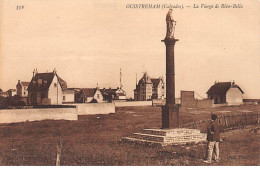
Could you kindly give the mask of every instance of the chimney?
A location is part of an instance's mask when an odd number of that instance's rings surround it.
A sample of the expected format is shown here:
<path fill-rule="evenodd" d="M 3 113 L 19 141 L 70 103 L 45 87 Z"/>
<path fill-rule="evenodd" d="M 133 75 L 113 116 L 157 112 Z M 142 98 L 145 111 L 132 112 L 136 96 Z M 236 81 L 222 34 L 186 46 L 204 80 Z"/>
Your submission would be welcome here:
<path fill-rule="evenodd" d="M 235 84 L 234 80 L 233 79 L 232 86 L 236 85 Z"/>
<path fill-rule="evenodd" d="M 33 71 L 33 78 L 35 75 L 35 68 Z"/>

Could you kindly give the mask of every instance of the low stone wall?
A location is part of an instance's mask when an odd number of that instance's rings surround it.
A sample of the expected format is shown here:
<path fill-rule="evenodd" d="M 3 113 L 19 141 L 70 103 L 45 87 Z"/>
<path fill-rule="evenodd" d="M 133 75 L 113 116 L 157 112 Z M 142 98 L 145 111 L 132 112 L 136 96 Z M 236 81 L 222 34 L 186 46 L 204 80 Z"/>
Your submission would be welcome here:
<path fill-rule="evenodd" d="M 152 101 L 128 101 L 124 102 L 114 102 L 116 108 L 117 107 L 121 107 L 136 106 L 152 106 Z"/>
<path fill-rule="evenodd" d="M 182 101 L 181 106 L 181 107 L 190 108 L 212 108 L 213 106 L 213 100 L 203 99 L 205 100 L 199 100 L 196 99 L 192 100 Z"/>
<path fill-rule="evenodd" d="M 0 112 L 0 123 L 7 123 L 20 122 L 31 121 L 50 120 L 78 120 L 78 117 L 76 108 L 41 108 L 39 109 L 1 109 Z"/>
<path fill-rule="evenodd" d="M 166 99 L 153 99 L 152 101 L 152 105 L 155 106 L 164 106 L 166 103 Z"/>
<path fill-rule="evenodd" d="M 78 115 L 82 115 L 99 114 L 104 114 L 115 113 L 115 104 L 113 103 L 84 103 L 82 104 L 69 104 L 72 105 L 76 105 L 77 109 L 77 111 Z"/>
<path fill-rule="evenodd" d="M 213 100 L 210 100 L 206 99 L 204 100 L 197 100 L 197 108 L 212 108 L 213 106 Z"/>
<path fill-rule="evenodd" d="M 224 104 L 213 104 L 214 109 L 216 107 L 224 107 L 229 105 L 226 103 L 222 103 Z"/>
<path fill-rule="evenodd" d="M 181 101 L 181 105 L 182 107 L 191 108 L 197 108 L 197 100 L 193 99 L 195 100 L 183 100 Z"/>

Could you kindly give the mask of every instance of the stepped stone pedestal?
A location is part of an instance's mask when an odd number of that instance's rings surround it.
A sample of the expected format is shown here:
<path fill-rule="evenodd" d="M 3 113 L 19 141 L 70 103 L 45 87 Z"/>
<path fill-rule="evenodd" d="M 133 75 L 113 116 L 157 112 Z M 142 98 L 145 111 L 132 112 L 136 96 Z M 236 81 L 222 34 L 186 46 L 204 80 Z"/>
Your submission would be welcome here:
<path fill-rule="evenodd" d="M 161 146 L 173 145 L 191 143 L 196 143 L 206 141 L 206 134 L 204 133 L 200 133 L 200 130 L 194 129 L 178 128 L 174 128 L 176 129 L 143 129 L 142 133 L 135 133 L 131 136 L 129 137 L 125 137 L 121 138 L 121 141 L 126 142 L 130 142 L 143 144 L 154 145 L 163 145 Z"/>
<path fill-rule="evenodd" d="M 193 129 L 179 128 L 179 106 L 175 104 L 175 78 L 174 53 L 175 43 L 180 40 L 174 38 L 174 32 L 176 23 L 173 19 L 172 14 L 172 9 L 169 10 L 166 16 L 167 29 L 167 33 L 165 39 L 161 41 L 165 43 L 166 49 L 166 104 L 162 108 L 162 129 L 145 129 L 140 133 L 134 133 L 132 136 L 128 137 L 121 138 L 122 141 L 129 142 L 135 142 L 144 143 L 165 145 L 178 144 L 183 144 L 191 142 L 195 142 L 206 141 L 206 134 L 200 133 L 200 130 Z M 175 22 L 175 25 L 172 23 Z"/>

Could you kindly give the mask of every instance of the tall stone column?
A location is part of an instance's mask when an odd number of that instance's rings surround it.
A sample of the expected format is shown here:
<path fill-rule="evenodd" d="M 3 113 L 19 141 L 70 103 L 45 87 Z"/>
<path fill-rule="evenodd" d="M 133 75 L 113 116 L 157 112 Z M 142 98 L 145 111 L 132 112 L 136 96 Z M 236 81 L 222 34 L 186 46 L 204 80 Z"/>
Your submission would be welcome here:
<path fill-rule="evenodd" d="M 175 43 L 179 40 L 172 37 L 170 38 L 166 37 L 162 42 L 164 42 L 166 47 L 166 105 L 162 107 L 162 127 L 163 129 L 172 128 L 178 128 L 179 126 L 179 108 L 175 103 L 175 74 L 174 55 L 174 51 Z"/>
<path fill-rule="evenodd" d="M 174 51 L 175 43 L 179 40 L 174 38 L 174 34 L 176 23 L 173 19 L 172 14 L 172 9 L 169 10 L 166 16 L 166 22 L 167 30 L 165 39 L 161 41 L 164 42 L 166 47 L 166 104 L 162 108 L 162 125 L 161 129 L 145 129 L 140 133 L 135 133 L 130 137 L 124 137 L 120 140 L 138 143 L 146 143 L 153 144 L 170 145 L 181 144 L 191 142 L 195 142 L 206 141 L 206 134 L 202 133 L 196 129 L 191 129 L 179 128 L 179 108 L 175 101 L 175 76 L 174 55 Z M 164 135 L 164 137 L 160 136 Z"/>

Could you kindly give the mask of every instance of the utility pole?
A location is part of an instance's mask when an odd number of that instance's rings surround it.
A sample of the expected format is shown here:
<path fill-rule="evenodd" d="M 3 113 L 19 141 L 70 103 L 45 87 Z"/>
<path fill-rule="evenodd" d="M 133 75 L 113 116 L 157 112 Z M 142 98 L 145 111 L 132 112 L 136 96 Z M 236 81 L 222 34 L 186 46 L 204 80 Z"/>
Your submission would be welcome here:
<path fill-rule="evenodd" d="M 121 67 L 120 70 L 120 88 L 121 90 L 123 86 L 122 83 L 122 76 Z"/>

